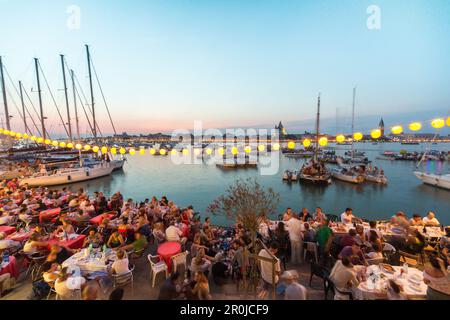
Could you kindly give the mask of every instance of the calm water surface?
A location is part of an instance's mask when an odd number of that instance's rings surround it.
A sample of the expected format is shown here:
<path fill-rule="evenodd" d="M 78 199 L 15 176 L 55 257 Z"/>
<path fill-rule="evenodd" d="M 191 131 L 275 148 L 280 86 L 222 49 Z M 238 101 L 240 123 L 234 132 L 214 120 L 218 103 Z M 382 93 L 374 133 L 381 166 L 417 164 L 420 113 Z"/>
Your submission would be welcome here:
<path fill-rule="evenodd" d="M 384 186 L 371 183 L 356 185 L 334 180 L 329 187 L 321 187 L 296 183 L 284 183 L 281 178 L 282 172 L 287 169 L 298 169 L 305 160 L 299 159 L 290 159 L 280 155 L 280 167 L 276 175 L 268 176 L 260 175 L 258 169 L 223 170 L 209 165 L 174 165 L 169 157 L 141 156 L 129 156 L 123 171 L 115 173 L 111 176 L 91 181 L 87 183 L 72 185 L 72 189 L 86 187 L 90 192 L 101 191 L 108 195 L 120 190 L 124 197 L 141 201 L 154 195 L 158 197 L 165 195 L 180 206 L 191 205 L 205 217 L 205 209 L 215 198 L 224 193 L 227 187 L 234 183 L 236 179 L 250 177 L 255 178 L 266 187 L 271 187 L 280 194 L 281 200 L 279 208 L 279 214 L 287 207 L 292 207 L 297 213 L 301 207 L 306 207 L 311 211 L 317 206 L 321 206 L 326 213 L 339 214 L 347 207 L 353 207 L 355 215 L 370 219 L 382 219 L 391 217 L 397 210 L 402 210 L 409 215 L 416 213 L 424 214 L 429 210 L 436 212 L 438 219 L 446 225 L 450 225 L 450 191 L 424 185 L 412 174 L 416 166 L 416 162 L 376 160 L 375 157 L 385 150 L 400 151 L 400 150 L 423 151 L 427 148 L 438 150 L 450 150 L 450 144 L 429 145 L 429 144 L 407 146 L 393 143 L 373 145 L 369 143 L 356 145 L 357 150 L 365 151 L 374 164 L 383 168 L 389 180 L 388 185 Z M 229 224 L 224 217 L 216 216 L 211 218 L 215 224 Z M 349 146 L 339 146 L 337 152 L 342 154 Z M 449 172 L 448 160 L 443 166 L 445 172 Z"/>

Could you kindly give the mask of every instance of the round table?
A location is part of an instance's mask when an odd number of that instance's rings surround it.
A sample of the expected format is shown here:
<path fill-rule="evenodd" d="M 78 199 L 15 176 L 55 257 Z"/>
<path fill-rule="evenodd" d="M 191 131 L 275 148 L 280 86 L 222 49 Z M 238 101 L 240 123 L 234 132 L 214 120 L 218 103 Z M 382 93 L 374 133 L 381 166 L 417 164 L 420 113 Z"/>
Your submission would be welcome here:
<path fill-rule="evenodd" d="M 157 252 L 157 253 L 166 264 L 168 267 L 168 271 L 171 272 L 172 263 L 171 258 L 173 256 L 179 253 L 181 253 L 181 244 L 178 242 L 165 242 L 158 247 Z"/>
<path fill-rule="evenodd" d="M 17 267 L 16 262 L 16 260 L 14 256 L 9 256 L 9 261 L 8 263 L 4 263 L 3 260 L 0 264 L 0 275 L 7 273 L 8 273 L 13 277 L 17 279 L 19 276 L 20 271 Z"/>

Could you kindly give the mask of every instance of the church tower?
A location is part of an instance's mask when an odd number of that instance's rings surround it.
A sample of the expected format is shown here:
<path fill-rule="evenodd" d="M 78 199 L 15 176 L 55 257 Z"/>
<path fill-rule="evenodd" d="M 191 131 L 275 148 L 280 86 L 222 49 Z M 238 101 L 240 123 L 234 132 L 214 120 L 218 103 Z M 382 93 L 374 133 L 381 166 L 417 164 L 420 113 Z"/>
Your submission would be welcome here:
<path fill-rule="evenodd" d="M 379 124 L 379 128 L 381 131 L 381 136 L 384 136 L 385 134 L 385 126 L 383 118 L 382 117 Z"/>

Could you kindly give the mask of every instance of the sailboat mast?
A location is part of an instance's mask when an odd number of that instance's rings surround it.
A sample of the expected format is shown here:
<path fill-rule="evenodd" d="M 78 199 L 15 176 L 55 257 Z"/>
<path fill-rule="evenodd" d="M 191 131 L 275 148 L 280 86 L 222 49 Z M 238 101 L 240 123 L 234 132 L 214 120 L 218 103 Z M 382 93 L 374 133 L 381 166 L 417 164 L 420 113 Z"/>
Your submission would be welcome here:
<path fill-rule="evenodd" d="M 355 110 L 356 92 L 356 85 L 353 89 L 353 95 L 352 112 L 352 139 L 351 150 L 352 158 L 354 155 L 354 143 L 353 138 L 355 131 L 354 133 L 355 115 Z"/>
<path fill-rule="evenodd" d="M 45 125 L 42 101 L 41 90 L 40 84 L 39 69 L 38 65 L 39 63 L 38 58 L 34 58 L 35 62 L 35 69 L 37 82 L 38 92 L 39 102 L 40 112 L 40 116 L 42 131 L 43 136 L 44 140 L 47 139 Z"/>
<path fill-rule="evenodd" d="M 24 99 L 23 94 L 22 83 L 23 82 L 19 81 L 19 89 L 21 101 L 23 117 L 24 127 L 24 132 L 27 132 L 31 134 L 31 132 L 29 128 L 28 127 L 26 120 L 26 116 Z"/>
<path fill-rule="evenodd" d="M 10 123 L 10 118 L 8 109 L 8 105 L 7 101 L 5 84 L 3 67 L 2 58 L 0 55 L 0 67 L 1 85 L 2 89 L 4 106 L 6 123 L 6 128 L 7 130 L 11 130 Z"/>
<path fill-rule="evenodd" d="M 315 153 L 315 161 L 318 161 L 318 153 L 320 128 L 320 94 L 319 92 L 318 101 L 317 113 L 316 122 L 316 136 Z"/>
<path fill-rule="evenodd" d="M 67 117 L 68 130 L 69 136 L 69 141 L 71 141 L 73 140 L 71 124 L 70 113 L 69 105 L 68 92 L 66 79 L 65 66 L 64 59 L 64 55 L 60 54 L 61 62 L 62 72 L 64 89 L 66 105 Z"/>
<path fill-rule="evenodd" d="M 88 45 L 85 45 L 86 49 L 87 59 L 88 65 L 89 81 L 90 85 L 91 103 L 92 108 L 93 124 L 93 130 L 94 140 L 97 140 L 97 135 L 95 113 L 94 101 L 93 88 L 92 80 L 91 63 L 89 47 Z"/>
<path fill-rule="evenodd" d="M 74 72 L 71 68 L 70 73 L 72 83 L 72 87 L 74 103 L 75 118 L 76 124 L 76 128 L 78 141 L 80 141 L 81 137 L 80 136 L 79 119 L 77 110 L 77 106 L 76 91 L 74 75 Z"/>

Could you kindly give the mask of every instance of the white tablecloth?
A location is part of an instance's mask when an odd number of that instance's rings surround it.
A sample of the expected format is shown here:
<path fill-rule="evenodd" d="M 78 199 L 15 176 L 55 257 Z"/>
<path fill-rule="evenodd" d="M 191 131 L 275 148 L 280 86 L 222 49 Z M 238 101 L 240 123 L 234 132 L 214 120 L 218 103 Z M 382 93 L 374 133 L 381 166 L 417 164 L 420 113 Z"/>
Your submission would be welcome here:
<path fill-rule="evenodd" d="M 81 271 L 85 273 L 98 272 L 107 272 L 110 264 L 117 259 L 115 252 L 109 249 L 108 249 L 105 257 L 102 256 L 102 252 L 97 252 L 91 256 L 85 257 L 85 253 L 87 249 L 84 249 L 79 252 L 71 256 L 70 258 L 63 262 L 62 267 L 76 266 L 81 269 Z"/>

